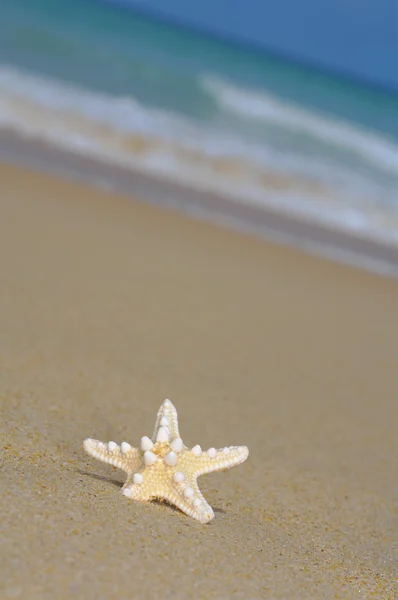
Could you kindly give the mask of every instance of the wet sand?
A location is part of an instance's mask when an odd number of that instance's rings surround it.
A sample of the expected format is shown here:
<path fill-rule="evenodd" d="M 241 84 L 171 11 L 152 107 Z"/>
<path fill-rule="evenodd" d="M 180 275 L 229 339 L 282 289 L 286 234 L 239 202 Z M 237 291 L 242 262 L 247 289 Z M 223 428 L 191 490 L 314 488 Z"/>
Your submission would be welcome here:
<path fill-rule="evenodd" d="M 0 361 L 1 440 L 0 487 L 0 598 L 77 598 L 268 599 L 394 599 L 398 597 L 398 438 L 397 433 L 398 281 L 315 258 L 114 194 L 4 164 L 0 169 Z M 217 516 L 206 526 L 161 503 L 141 504 L 129 501 L 119 492 L 124 473 L 89 458 L 81 448 L 84 437 L 137 444 L 141 436 L 152 433 L 156 412 L 163 398 L 170 397 L 179 410 L 180 428 L 185 443 L 204 447 L 246 443 L 252 451 L 247 462 L 227 472 L 204 476 L 198 482 Z"/>
<path fill-rule="evenodd" d="M 347 264 L 380 274 L 398 277 L 398 244 L 391 231 L 396 223 L 395 216 L 384 211 L 384 221 L 390 222 L 382 237 L 374 231 L 356 230 L 351 225 L 347 229 L 335 222 L 322 222 L 309 215 L 284 209 L 282 205 L 274 205 L 265 192 L 262 205 L 258 205 L 207 191 L 196 189 L 181 182 L 177 183 L 166 176 L 154 176 L 139 170 L 95 158 L 85 153 L 77 154 L 33 137 L 26 138 L 10 130 L 0 129 L 0 163 L 11 163 L 81 182 L 100 189 L 111 189 L 130 196 L 134 195 L 154 205 L 179 211 L 208 222 L 221 224 L 231 229 L 257 235 L 270 242 L 301 249 L 308 253 L 328 258 L 338 263 Z M 272 189 L 272 173 L 268 184 Z M 301 184 L 297 181 L 297 190 Z"/>

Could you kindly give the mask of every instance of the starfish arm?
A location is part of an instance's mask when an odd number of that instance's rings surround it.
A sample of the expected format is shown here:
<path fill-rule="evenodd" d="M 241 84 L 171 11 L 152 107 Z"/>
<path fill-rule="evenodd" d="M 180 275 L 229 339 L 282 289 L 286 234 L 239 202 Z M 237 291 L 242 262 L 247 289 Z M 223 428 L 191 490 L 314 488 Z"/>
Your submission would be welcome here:
<path fill-rule="evenodd" d="M 181 453 L 178 464 L 180 469 L 184 472 L 187 471 L 195 472 L 197 477 L 207 473 L 228 469 L 245 461 L 249 454 L 249 449 L 245 446 L 231 446 L 218 449 L 211 448 L 207 451 L 200 451 L 195 453 L 191 450 L 187 450 Z"/>
<path fill-rule="evenodd" d="M 149 466 L 142 463 L 139 470 L 135 474 L 130 474 L 122 489 L 123 494 L 127 497 L 135 500 L 146 501 L 156 498 L 160 499 L 165 497 L 166 491 L 171 484 L 174 471 L 172 467 L 167 466 L 163 460 L 157 459 L 153 464 Z"/>
<path fill-rule="evenodd" d="M 197 484 L 196 477 L 185 473 L 184 480 L 181 482 L 172 481 L 172 485 L 165 498 L 165 499 L 179 508 L 184 513 L 202 523 L 206 523 L 214 518 L 214 512 L 212 508 L 207 502 L 203 496 Z"/>
<path fill-rule="evenodd" d="M 153 499 L 157 497 L 154 490 L 152 486 L 152 482 L 146 477 L 147 473 L 146 474 L 143 467 L 141 470 L 137 471 L 136 475 L 137 475 L 139 479 L 133 480 L 134 475 L 129 476 L 122 488 L 122 492 L 127 498 L 143 502 L 148 502 Z"/>
<path fill-rule="evenodd" d="M 170 400 L 166 399 L 162 404 L 158 411 L 153 435 L 152 440 L 155 444 L 158 437 L 159 429 L 164 426 L 168 434 L 170 441 L 180 437 L 179 430 L 178 421 L 178 417 L 176 409 Z"/>
<path fill-rule="evenodd" d="M 130 476 L 123 487 L 122 491 L 125 496 L 131 499 L 139 501 L 149 501 L 155 498 L 167 501 L 178 508 L 189 516 L 203 523 L 207 522 L 214 518 L 214 512 L 202 495 L 198 487 L 195 476 L 190 473 L 186 473 L 176 472 L 175 468 L 169 467 L 162 461 L 158 460 L 155 464 L 148 468 L 143 467 L 136 473 Z"/>
<path fill-rule="evenodd" d="M 83 446 L 86 452 L 91 456 L 105 463 L 110 464 L 124 471 L 129 475 L 135 472 L 140 466 L 142 462 L 142 453 L 137 449 L 132 447 L 124 441 L 121 446 L 121 447 L 113 442 L 106 444 L 100 441 L 88 438 L 83 442 Z"/>

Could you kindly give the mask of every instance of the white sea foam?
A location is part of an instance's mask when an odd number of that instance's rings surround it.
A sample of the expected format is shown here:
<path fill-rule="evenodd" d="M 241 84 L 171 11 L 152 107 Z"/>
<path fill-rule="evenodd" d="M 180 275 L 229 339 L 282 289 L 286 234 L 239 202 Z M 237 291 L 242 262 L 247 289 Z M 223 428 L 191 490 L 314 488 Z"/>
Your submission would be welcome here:
<path fill-rule="evenodd" d="M 308 111 L 290 102 L 284 101 L 268 93 L 240 88 L 216 78 L 209 76 L 202 78 L 202 85 L 216 100 L 222 107 L 245 119 L 263 121 L 279 125 L 292 131 L 311 136 L 341 149 L 346 148 L 355 153 L 372 165 L 398 174 L 398 145 L 380 134 L 363 130 L 346 122 Z"/>
<path fill-rule="evenodd" d="M 247 89 L 242 89 L 212 76 L 203 76 L 202 85 L 224 109 L 228 110 L 242 118 L 272 123 L 301 134 L 310 135 L 314 138 L 340 149 L 348 149 L 359 156 L 371 166 L 391 171 L 394 175 L 398 175 L 398 145 L 380 134 L 363 130 L 346 122 L 308 111 L 290 102 L 284 101 L 271 94 Z"/>
<path fill-rule="evenodd" d="M 95 92 L 24 72 L 7 66 L 0 66 L 0 127 L 11 127 L 25 135 L 42 138 L 65 148 L 127 166 L 138 167 L 148 172 L 178 180 L 204 190 L 218 192 L 242 202 L 269 206 L 355 231 L 398 242 L 398 210 L 391 205 L 379 206 L 378 201 L 392 198 L 392 191 L 344 169 L 344 164 L 339 171 L 320 158 L 310 160 L 291 153 L 282 154 L 271 145 L 261 144 L 239 137 L 236 133 L 210 127 L 177 114 L 143 106 L 134 98 L 123 98 Z M 394 154 L 394 145 L 376 134 L 364 132 L 349 125 L 334 123 L 265 95 L 254 95 L 213 79 L 204 79 L 203 83 L 223 107 L 249 119 L 259 119 L 282 125 L 289 131 L 299 130 L 345 148 L 353 149 L 377 168 L 382 166 L 398 173 L 398 154 Z"/>

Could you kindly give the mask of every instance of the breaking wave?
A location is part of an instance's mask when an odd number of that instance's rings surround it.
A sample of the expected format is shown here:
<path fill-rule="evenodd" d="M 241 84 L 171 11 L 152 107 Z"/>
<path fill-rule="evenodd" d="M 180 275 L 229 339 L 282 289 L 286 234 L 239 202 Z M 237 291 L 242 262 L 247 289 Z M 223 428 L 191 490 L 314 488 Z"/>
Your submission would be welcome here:
<path fill-rule="evenodd" d="M 218 192 L 245 203 L 269 205 L 357 231 L 366 231 L 398 240 L 398 146 L 391 140 L 340 121 L 314 114 L 271 95 L 238 88 L 213 77 L 201 75 L 198 80 L 205 94 L 212 98 L 216 109 L 209 121 L 199 121 L 179 113 L 146 106 L 135 98 L 99 93 L 3 65 L 0 69 L 0 127 L 13 129 L 23 135 L 43 139 L 64 148 L 181 181 L 200 189 Z"/>

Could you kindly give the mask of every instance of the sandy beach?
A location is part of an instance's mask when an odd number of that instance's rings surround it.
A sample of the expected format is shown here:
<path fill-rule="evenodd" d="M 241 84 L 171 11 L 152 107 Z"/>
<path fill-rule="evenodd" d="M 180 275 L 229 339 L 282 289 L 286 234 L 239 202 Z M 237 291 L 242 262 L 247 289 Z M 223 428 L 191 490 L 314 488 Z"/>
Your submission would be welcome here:
<path fill-rule="evenodd" d="M 202 222 L 131 198 L 5 164 L 0 165 L 0 395 L 1 407 L 0 430 L 0 597 L 34 600 L 73 598 L 158 599 L 369 599 L 392 600 L 398 597 L 398 376 L 398 281 L 344 266 Z M 85 455 L 81 444 L 86 437 L 137 444 L 142 435 L 151 435 L 158 406 L 168 396 L 177 407 L 184 442 L 202 447 L 247 444 L 251 452 L 247 462 L 226 472 L 204 476 L 198 482 L 217 516 L 206 526 L 161 503 L 142 504 L 127 500 L 120 492 L 124 474 Z"/>

